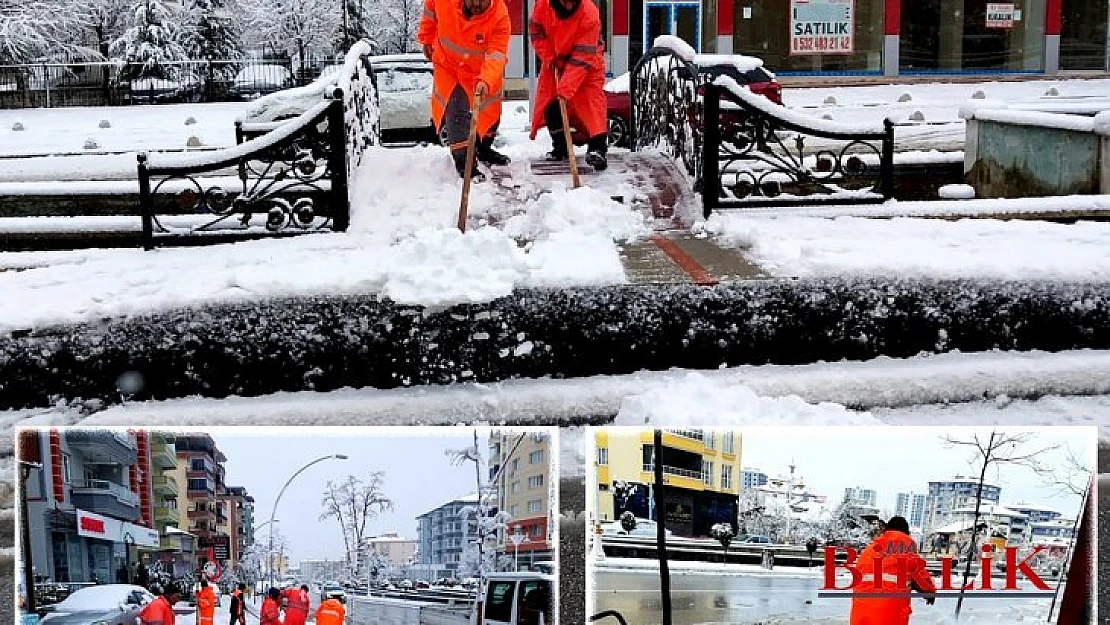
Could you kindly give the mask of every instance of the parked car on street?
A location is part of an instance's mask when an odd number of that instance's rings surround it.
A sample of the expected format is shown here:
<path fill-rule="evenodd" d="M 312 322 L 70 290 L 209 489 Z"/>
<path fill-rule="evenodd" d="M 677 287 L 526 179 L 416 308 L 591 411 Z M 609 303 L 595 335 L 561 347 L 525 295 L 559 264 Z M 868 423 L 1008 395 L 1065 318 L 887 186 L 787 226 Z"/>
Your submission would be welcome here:
<path fill-rule="evenodd" d="M 62 625 L 134 625 L 141 609 L 154 600 L 155 596 L 142 587 L 128 584 L 104 584 L 79 589 L 64 600 L 40 610 L 42 617 L 41 624 Z"/>
<path fill-rule="evenodd" d="M 771 540 L 768 536 L 762 535 L 748 535 L 741 540 L 736 542 L 746 544 L 772 544 Z"/>
<path fill-rule="evenodd" d="M 771 72 L 762 67 L 762 60 L 736 55 L 699 55 L 699 59 L 709 62 L 700 66 L 700 70 L 706 73 L 712 79 L 722 76 L 730 77 L 739 84 L 777 104 L 782 105 L 781 85 Z M 631 110 L 632 106 L 630 92 L 630 75 L 625 73 L 608 82 L 605 86 L 609 124 L 609 144 L 628 148 L 631 140 L 630 131 Z M 739 120 L 740 112 L 726 108 L 722 113 L 723 121 L 727 123 L 730 117 Z"/>
<path fill-rule="evenodd" d="M 203 82 L 198 76 L 187 74 L 175 79 L 154 78 L 150 77 L 132 80 L 128 85 L 132 102 L 148 104 L 163 103 L 187 103 L 198 102 L 202 99 L 203 87 Z"/>
<path fill-rule="evenodd" d="M 246 66 L 238 72 L 228 89 L 229 97 L 240 100 L 253 100 L 262 96 L 290 88 L 293 84 L 293 78 L 289 69 L 282 65 L 264 64 Z"/>
<path fill-rule="evenodd" d="M 430 104 L 433 84 L 433 65 L 421 54 L 400 54 L 369 58 L 376 79 L 381 115 L 380 121 L 383 140 L 390 141 L 436 140 L 436 130 L 432 121 Z"/>

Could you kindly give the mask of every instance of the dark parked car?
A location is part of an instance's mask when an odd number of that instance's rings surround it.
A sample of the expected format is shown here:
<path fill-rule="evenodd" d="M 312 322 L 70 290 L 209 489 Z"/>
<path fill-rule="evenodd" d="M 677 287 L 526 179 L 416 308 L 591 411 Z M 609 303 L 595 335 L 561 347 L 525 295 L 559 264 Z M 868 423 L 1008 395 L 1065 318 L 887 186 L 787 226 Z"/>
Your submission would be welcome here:
<path fill-rule="evenodd" d="M 713 79 L 721 76 L 728 76 L 741 85 L 777 104 L 782 105 L 781 86 L 772 73 L 760 66 L 754 66 L 749 57 L 733 57 L 745 60 L 735 63 L 722 62 L 711 65 L 704 65 L 699 68 Z M 624 147 L 629 147 L 630 137 L 631 102 L 629 90 L 630 75 L 625 73 L 606 84 L 605 90 L 609 123 L 609 144 Z M 740 113 L 733 110 L 722 110 L 725 124 L 732 118 L 739 119 Z M 722 61 L 727 58 L 723 55 L 703 55 Z"/>
<path fill-rule="evenodd" d="M 265 95 L 289 88 L 293 85 L 293 78 L 289 69 L 282 65 L 265 64 L 261 65 L 250 65 L 240 70 L 232 82 L 228 90 L 229 97 L 240 100 L 253 100 Z"/>
<path fill-rule="evenodd" d="M 41 610 L 43 617 L 40 624 L 47 625 L 134 625 L 142 608 L 154 600 L 154 596 L 147 590 L 139 586 L 124 584 L 107 584 L 87 587 L 78 590 L 59 603 L 45 607 Z"/>

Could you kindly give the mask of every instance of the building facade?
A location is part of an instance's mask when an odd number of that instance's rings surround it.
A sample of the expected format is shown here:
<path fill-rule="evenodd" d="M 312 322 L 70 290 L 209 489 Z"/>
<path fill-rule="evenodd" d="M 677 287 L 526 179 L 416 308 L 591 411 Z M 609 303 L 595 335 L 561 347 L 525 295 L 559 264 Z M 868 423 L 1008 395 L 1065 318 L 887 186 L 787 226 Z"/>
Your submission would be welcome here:
<path fill-rule="evenodd" d="M 213 439 L 207 434 L 178 434 L 175 439 L 175 448 L 178 460 L 177 477 L 180 487 L 184 489 L 183 495 L 178 498 L 185 503 L 184 521 L 188 524 L 183 528 L 197 538 L 198 562 L 211 557 L 227 566 L 232 557 L 229 516 L 226 498 L 227 492 L 224 482 L 226 456 L 217 448 Z"/>
<path fill-rule="evenodd" d="M 229 504 L 229 510 L 235 520 L 233 531 L 230 535 L 232 539 L 232 550 L 231 557 L 232 563 L 238 563 L 242 556 L 243 552 L 255 543 L 254 530 L 254 499 L 243 486 L 230 486 L 226 488 Z"/>
<path fill-rule="evenodd" d="M 33 572 L 59 582 L 110 583 L 131 581 L 135 561 L 159 549 L 159 533 L 154 524 L 153 502 L 150 479 L 150 450 L 147 434 L 104 430 L 68 430 L 53 429 L 20 433 L 18 458 L 30 467 L 23 484 L 30 538 L 30 553 Z"/>
<path fill-rule="evenodd" d="M 347 563 L 342 560 L 312 559 L 314 560 L 302 560 L 298 567 L 300 579 L 304 582 L 340 582 L 347 579 Z"/>
<path fill-rule="evenodd" d="M 668 529 L 680 536 L 708 536 L 713 524 L 724 522 L 736 525 L 741 479 L 741 434 L 734 430 L 695 430 L 681 429 L 665 430 L 662 437 L 664 482 L 668 486 L 665 513 L 657 516 L 651 494 L 654 477 L 654 441 L 652 431 L 625 431 L 613 429 L 597 431 L 596 436 L 596 462 L 597 487 L 596 498 L 599 520 L 615 520 L 626 510 L 638 517 L 658 520 L 661 515 Z"/>
<path fill-rule="evenodd" d="M 868 489 L 860 486 L 846 488 L 844 497 L 849 503 L 862 506 L 877 507 L 877 492 L 872 489 Z"/>
<path fill-rule="evenodd" d="M 551 485 L 552 465 L 550 436 L 544 432 L 525 433 L 501 431 L 491 434 L 489 442 L 489 461 L 490 477 L 497 491 L 499 509 L 507 512 L 510 517 L 504 530 L 499 533 L 499 550 L 523 565 L 554 558 L 551 543 Z"/>
<path fill-rule="evenodd" d="M 742 489 L 747 489 L 766 485 L 768 482 L 768 475 L 764 472 L 758 469 L 747 467 L 741 470 L 741 485 Z"/>
<path fill-rule="evenodd" d="M 973 506 L 979 489 L 979 482 L 976 478 L 957 476 L 951 480 L 937 481 L 930 481 L 926 502 L 925 516 L 923 527 L 927 532 L 946 523 L 945 519 L 952 511 L 969 505 Z M 982 483 L 982 502 L 987 503 L 1000 503 L 1001 488 L 993 484 Z"/>
<path fill-rule="evenodd" d="M 762 58 L 768 68 L 780 74 L 860 74 L 865 75 L 1042 73 L 1055 74 L 1064 71 L 1110 71 L 1110 41 L 1107 36 L 1110 13 L 1109 0 L 1028 0 L 1024 2 L 990 3 L 981 0 L 652 0 L 594 0 L 601 11 L 608 69 L 615 76 L 629 70 L 660 35 L 677 35 L 701 53 L 743 54 Z M 529 46 L 525 15 L 537 0 L 508 0 L 513 35 L 508 77 L 530 76 L 536 65 L 533 57 L 523 53 Z"/>
<path fill-rule="evenodd" d="M 477 494 L 471 494 L 445 503 L 417 518 L 418 565 L 434 565 L 455 575 L 459 568 L 459 563 L 469 537 L 476 534 L 475 524 L 473 520 L 464 520 L 461 515 L 464 508 L 477 505 L 479 500 Z"/>
<path fill-rule="evenodd" d="M 895 514 L 903 517 L 907 519 L 911 527 L 920 528 L 924 526 L 927 495 L 910 492 L 908 493 L 898 493 L 896 499 Z"/>

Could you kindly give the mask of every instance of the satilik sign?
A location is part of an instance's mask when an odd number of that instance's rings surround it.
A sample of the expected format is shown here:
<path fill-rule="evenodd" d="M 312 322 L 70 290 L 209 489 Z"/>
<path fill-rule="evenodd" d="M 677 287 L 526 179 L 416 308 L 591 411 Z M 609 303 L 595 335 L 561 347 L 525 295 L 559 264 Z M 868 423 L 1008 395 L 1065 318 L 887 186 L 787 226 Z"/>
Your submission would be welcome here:
<path fill-rule="evenodd" d="M 1002 554 L 997 554 L 991 546 L 984 546 L 980 555 L 979 573 L 962 587 L 953 583 L 955 566 L 953 556 L 940 557 L 941 570 L 938 581 L 925 568 L 911 569 L 911 560 L 898 551 L 900 545 L 892 544 L 893 550 L 885 556 L 871 559 L 871 565 L 862 570 L 857 564 L 859 553 L 853 548 L 824 547 L 824 582 L 818 593 L 818 597 L 863 598 L 887 598 L 907 596 L 911 588 L 923 589 L 935 586 L 937 591 L 927 595 L 939 597 L 963 595 L 965 599 L 973 597 L 990 598 L 1019 596 L 1023 598 L 1054 596 L 1054 592 L 1029 564 L 1045 548 L 1037 547 L 1020 560 L 1017 547 L 1005 547 Z M 1005 574 L 1001 580 L 994 579 L 991 573 L 1000 563 Z M 895 559 L 894 573 L 882 565 L 889 559 Z M 848 572 L 850 580 L 844 579 L 840 572 Z M 847 556 L 842 563 L 837 560 L 840 554 Z M 877 590 L 873 580 L 882 580 Z M 863 591 L 859 587 L 866 581 L 868 586 Z"/>
<path fill-rule="evenodd" d="M 854 50 L 854 0 L 791 0 L 790 43 L 790 55 L 852 54 Z"/>
<path fill-rule="evenodd" d="M 1018 19 L 1019 13 L 1014 3 L 988 3 L 986 6 L 986 28 L 996 28 L 1009 29 L 1014 27 L 1014 22 Z"/>

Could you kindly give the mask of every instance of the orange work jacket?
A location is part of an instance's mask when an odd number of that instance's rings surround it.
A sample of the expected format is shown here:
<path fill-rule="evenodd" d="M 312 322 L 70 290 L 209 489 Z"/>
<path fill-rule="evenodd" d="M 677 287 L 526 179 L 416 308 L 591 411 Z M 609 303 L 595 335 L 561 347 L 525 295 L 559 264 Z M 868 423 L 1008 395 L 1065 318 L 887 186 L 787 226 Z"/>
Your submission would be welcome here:
<path fill-rule="evenodd" d="M 213 625 L 216 602 L 216 597 L 213 589 L 210 585 L 202 588 L 198 593 L 196 602 L 198 612 L 197 625 Z"/>
<path fill-rule="evenodd" d="M 142 609 L 138 616 L 138 621 L 139 625 L 174 625 L 174 612 L 167 599 L 163 596 L 159 596 L 153 601 Z"/>
<path fill-rule="evenodd" d="M 880 593 L 896 595 L 889 597 L 853 597 L 849 625 L 908 625 L 911 612 L 909 580 L 916 580 L 921 590 L 927 593 L 936 593 L 936 588 L 927 570 L 925 561 L 917 552 L 917 545 L 909 535 L 889 529 L 873 541 L 860 555 L 855 565 L 862 574 L 862 579 L 853 589 L 854 593 Z M 875 561 L 881 558 L 881 579 L 876 577 Z"/>
<path fill-rule="evenodd" d="M 284 625 L 305 625 L 310 607 L 310 599 L 307 592 L 299 588 L 290 588 L 282 592 L 286 600 Z"/>
<path fill-rule="evenodd" d="M 605 71 L 604 48 L 600 42 L 601 24 L 598 8 L 592 0 L 581 0 L 577 9 L 567 19 L 561 19 L 550 4 L 560 0 L 537 0 L 529 24 L 530 39 L 542 64 L 532 116 L 531 137 L 535 139 L 538 129 L 545 126 L 544 110 L 557 96 L 567 100 L 568 116 L 572 118 L 572 125 L 592 137 L 607 132 L 607 107 L 604 93 Z M 559 73 L 558 80 L 555 75 L 557 67 Z"/>
<path fill-rule="evenodd" d="M 342 625 L 345 617 L 345 609 L 342 603 L 335 599 L 328 599 L 320 603 L 315 616 L 316 625 Z"/>
<path fill-rule="evenodd" d="M 283 625 L 280 616 L 280 607 L 277 601 L 267 596 L 264 600 L 260 610 L 260 625 Z"/>
<path fill-rule="evenodd" d="M 432 60 L 434 67 L 434 84 L 431 107 L 436 128 L 441 128 L 448 100 L 457 85 L 461 85 L 473 110 L 475 89 L 479 80 L 486 83 L 488 91 L 478 112 L 478 133 L 485 136 L 501 117 L 505 70 L 511 33 L 510 19 L 504 0 L 493 0 L 485 13 L 466 18 L 461 0 L 425 0 L 424 9 L 417 33 L 417 42 L 433 47 Z"/>

